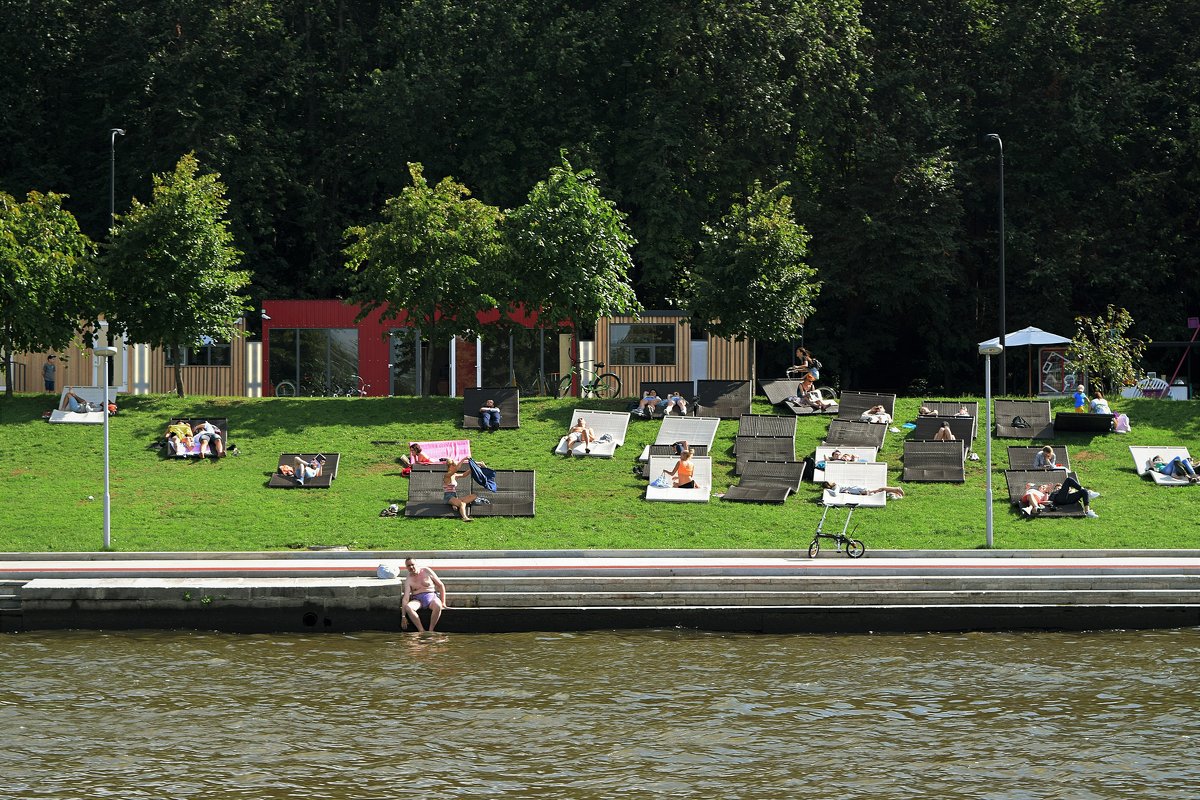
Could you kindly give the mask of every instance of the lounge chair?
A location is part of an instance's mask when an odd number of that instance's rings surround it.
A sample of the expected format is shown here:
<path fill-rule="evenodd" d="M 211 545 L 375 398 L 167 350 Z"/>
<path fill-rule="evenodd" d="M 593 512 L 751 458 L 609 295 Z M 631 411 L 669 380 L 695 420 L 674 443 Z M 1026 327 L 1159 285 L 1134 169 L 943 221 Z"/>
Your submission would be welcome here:
<path fill-rule="evenodd" d="M 181 418 L 176 417 L 169 420 L 168 425 L 180 422 L 186 423 L 194 431 L 198 426 L 207 421 L 217 428 L 226 447 L 229 443 L 228 428 L 228 420 L 224 418 L 211 417 Z M 182 455 L 176 451 L 170 453 L 165 446 L 162 452 L 168 457 L 175 458 L 185 457 L 196 458 L 201 457 L 201 444 L 193 437 L 192 445 Z M 210 442 L 210 455 L 216 455 Z"/>
<path fill-rule="evenodd" d="M 669 446 L 678 441 L 686 441 L 691 445 L 703 445 L 706 449 L 706 454 L 711 448 L 720 420 L 712 417 L 688 417 L 670 416 L 663 419 L 654 444 Z M 639 457 L 639 461 L 647 461 L 652 453 L 648 445 Z"/>
<path fill-rule="evenodd" d="M 759 386 L 770 405 L 779 405 L 784 403 L 785 399 L 797 394 L 800 381 L 796 379 L 785 378 L 759 380 Z"/>
<path fill-rule="evenodd" d="M 649 501 L 682 502 L 709 502 L 712 485 L 712 466 L 711 457 L 693 457 L 694 467 L 693 478 L 696 484 L 696 488 L 656 487 L 648 484 L 644 498 Z M 665 456 L 652 456 L 648 464 L 647 476 L 652 480 L 672 469 L 679 459 L 675 457 Z"/>
<path fill-rule="evenodd" d="M 961 483 L 965 482 L 965 464 L 966 442 L 962 440 L 946 441 L 924 440 L 906 440 L 904 445 L 902 480 L 912 482 L 940 482 Z"/>
<path fill-rule="evenodd" d="M 968 450 L 972 446 L 975 432 L 975 420 L 971 417 L 943 416 L 918 416 L 915 421 L 915 428 L 909 437 L 914 440 L 934 440 L 936 434 L 945 422 L 949 425 L 952 433 L 956 439 L 964 441 Z"/>
<path fill-rule="evenodd" d="M 972 433 L 972 440 L 978 436 L 978 401 L 932 400 L 924 400 L 921 405 L 935 411 L 934 416 L 957 416 L 959 411 L 964 407 L 968 410 L 969 416 L 976 421 L 975 429 Z"/>
<path fill-rule="evenodd" d="M 1043 449 L 1039 446 L 1009 446 L 1007 450 L 1010 470 L 1035 470 L 1034 461 L 1038 453 Z M 1055 445 L 1053 448 L 1058 469 L 1070 470 L 1069 456 L 1067 447 L 1063 445 Z"/>
<path fill-rule="evenodd" d="M 1130 446 L 1129 448 L 1138 476 L 1151 478 L 1156 484 L 1166 486 L 1187 486 L 1192 484 L 1186 477 L 1167 476 L 1150 468 L 1149 462 L 1156 454 L 1169 462 L 1176 457 L 1191 458 L 1188 449 L 1184 447 L 1164 447 Z"/>
<path fill-rule="evenodd" d="M 471 457 L 471 440 L 438 440 L 440 441 L 415 442 L 421 446 L 421 453 L 436 465 L 450 460 L 457 461 Z M 413 465 L 418 466 L 428 466 L 426 465 Z"/>
<path fill-rule="evenodd" d="M 805 467 L 804 462 L 788 461 L 750 461 L 746 464 L 738 484 L 729 488 L 721 499 L 738 502 L 784 503 L 790 494 L 798 490 Z"/>
<path fill-rule="evenodd" d="M 815 390 L 820 394 L 821 398 L 826 404 L 824 408 L 819 410 L 808 403 L 796 398 L 789 397 L 784 400 L 782 405 L 797 416 L 804 416 L 818 414 L 837 415 L 840 410 L 840 405 L 833 390 L 826 387 L 820 387 Z"/>
<path fill-rule="evenodd" d="M 859 420 L 864 412 L 877 405 L 883 405 L 888 414 L 894 418 L 894 413 L 896 394 L 886 394 L 851 391 L 842 391 L 839 401 L 838 420 Z"/>
<path fill-rule="evenodd" d="M 752 460 L 759 461 L 779 461 L 786 462 L 795 461 L 795 442 L 793 437 L 787 436 L 770 437 L 760 436 L 738 436 L 735 441 L 736 455 L 735 474 L 740 475 L 744 472 L 747 462 Z"/>
<path fill-rule="evenodd" d="M 744 414 L 750 413 L 752 400 L 751 382 L 743 380 L 698 380 L 694 414 L 698 416 L 718 417 L 724 419 L 735 419 Z"/>
<path fill-rule="evenodd" d="M 840 486 L 859 486 L 869 489 L 878 489 L 887 485 L 887 464 L 879 462 L 865 463 L 839 462 L 841 463 L 827 463 L 825 471 L 825 481 L 834 483 Z M 887 497 L 885 492 L 861 495 L 844 493 L 836 490 L 822 488 L 821 502 L 826 506 L 882 507 L 886 505 Z"/>
<path fill-rule="evenodd" d="M 834 450 L 844 453 L 848 453 L 856 457 L 859 462 L 872 462 L 876 460 L 878 453 L 878 448 L 872 447 L 822 445 L 817 447 L 814 456 L 814 470 L 812 480 L 817 483 L 824 481 L 824 468 L 816 466 L 828 461 Z"/>
<path fill-rule="evenodd" d="M 492 399 L 501 412 L 500 429 L 519 429 L 519 389 L 515 387 L 500 387 L 498 388 L 471 388 L 464 391 L 464 410 L 463 425 L 464 429 L 480 429 L 480 417 L 479 410 L 487 400 Z"/>
<path fill-rule="evenodd" d="M 1064 479 L 1063 472 L 1039 470 L 1005 470 L 1005 476 L 1011 505 L 1019 511 L 1027 483 L 1041 484 L 1048 483 L 1057 483 Z M 1036 516 L 1043 517 L 1082 517 L 1086 516 L 1082 503 L 1075 503 L 1068 506 L 1057 506 L 1052 510 L 1044 509 Z M 1078 478 L 1074 473 L 1065 473 L 1073 477 Z"/>
<path fill-rule="evenodd" d="M 785 437 L 794 438 L 797 426 L 796 418 L 787 416 L 764 414 L 744 414 L 739 417 L 738 437 L 748 436 L 761 437 Z"/>
<path fill-rule="evenodd" d="M 553 452 L 558 455 L 572 454 L 578 456 L 590 455 L 596 457 L 610 458 L 614 456 L 616 447 L 623 445 L 631 415 L 625 412 L 602 411 L 574 409 L 569 422 L 573 425 L 581 416 L 596 435 L 596 441 L 585 447 L 583 443 L 576 444 L 569 452 L 567 446 L 567 435 L 562 436 Z"/>
<path fill-rule="evenodd" d="M 475 517 L 514 516 L 535 516 L 536 505 L 535 472 L 528 470 L 496 470 L 497 492 L 492 492 L 476 484 L 469 473 L 458 482 L 458 495 L 463 497 L 473 492 L 489 500 L 489 504 L 475 504 L 470 507 L 470 516 Z M 444 469 L 433 471 L 414 471 L 409 482 L 408 497 L 404 513 L 408 517 L 443 518 L 458 518 L 458 513 L 444 501 L 442 492 Z"/>
<path fill-rule="evenodd" d="M 880 449 L 883 445 L 888 426 L 853 420 L 832 419 L 823 444 L 827 445 L 873 447 Z"/>
<path fill-rule="evenodd" d="M 304 461 L 309 461 L 316 457 L 317 453 L 285 453 L 280 456 L 276 471 L 272 474 L 267 484 L 268 488 L 330 488 L 333 480 L 337 477 L 339 458 L 339 453 L 324 453 L 326 460 L 320 476 L 306 480 L 301 484 L 295 477 L 283 475 L 279 470 L 279 466 L 294 466 L 295 457 L 299 457 Z"/>
<path fill-rule="evenodd" d="M 687 402 L 687 415 L 692 416 L 697 414 L 696 407 L 697 399 L 694 385 L 692 381 L 643 381 L 640 385 L 638 401 L 651 389 L 655 390 L 661 400 L 676 392 Z M 641 415 L 642 419 L 657 418 L 664 418 L 664 413 L 655 409 L 647 416 Z M 673 408 L 670 416 L 682 416 Z M 633 409 L 637 410 L 638 404 L 634 403 Z"/>
<path fill-rule="evenodd" d="M 1055 428 L 1051 417 L 1049 401 L 1028 401 L 994 400 L 996 438 L 1047 439 L 1054 438 Z"/>
<path fill-rule="evenodd" d="M 1115 417 L 1113 414 L 1103 414 L 1068 412 L 1056 412 L 1054 419 L 1054 431 L 1061 432 L 1108 433 L 1112 431 Z"/>
<path fill-rule="evenodd" d="M 61 409 L 69 390 L 91 405 L 101 406 L 104 399 L 104 387 L 96 387 L 65 387 L 60 394 L 60 400 L 58 406 L 46 420 L 51 423 L 82 424 L 104 424 L 104 414 L 102 410 L 78 412 L 74 412 Z M 117 391 L 115 387 L 109 387 L 109 400 L 116 403 Z"/>

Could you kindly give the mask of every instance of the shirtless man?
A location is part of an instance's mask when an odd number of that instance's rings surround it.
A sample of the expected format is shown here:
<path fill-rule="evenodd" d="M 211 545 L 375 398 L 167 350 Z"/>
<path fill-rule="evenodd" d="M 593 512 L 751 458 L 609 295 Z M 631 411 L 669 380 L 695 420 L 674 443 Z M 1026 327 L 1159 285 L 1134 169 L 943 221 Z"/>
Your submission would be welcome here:
<path fill-rule="evenodd" d="M 434 632 L 443 610 L 448 607 L 445 586 L 432 569 L 427 567 L 418 567 L 410 556 L 405 562 L 407 575 L 404 581 L 402 603 L 404 614 L 401 623 L 402 630 L 407 630 L 410 618 L 420 633 L 425 631 L 419 616 L 419 609 L 430 608 L 431 612 L 429 632 Z"/>

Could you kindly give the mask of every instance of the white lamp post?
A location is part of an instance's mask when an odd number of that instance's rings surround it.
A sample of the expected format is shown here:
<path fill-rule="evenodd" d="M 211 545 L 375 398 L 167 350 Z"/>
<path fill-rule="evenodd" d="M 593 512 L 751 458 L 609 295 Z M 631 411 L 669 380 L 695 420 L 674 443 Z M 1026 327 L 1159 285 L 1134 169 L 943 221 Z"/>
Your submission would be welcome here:
<path fill-rule="evenodd" d="M 1004 349 L 1000 344 L 985 344 L 979 346 L 978 352 L 985 357 L 985 395 L 986 417 L 986 495 L 985 526 L 985 546 L 990 550 L 993 546 L 993 486 L 992 463 L 992 401 L 991 378 L 991 356 L 1002 354 Z"/>
<path fill-rule="evenodd" d="M 110 235 L 112 230 L 115 226 L 115 140 L 118 136 L 125 136 L 125 129 L 115 128 L 110 129 Z"/>
<path fill-rule="evenodd" d="M 111 546 L 110 466 L 109 447 L 109 371 L 110 359 L 116 355 L 118 351 L 108 343 L 107 331 L 108 323 L 101 319 L 100 324 L 103 345 L 93 349 L 94 355 L 102 359 L 100 364 L 102 375 L 103 399 L 103 448 L 104 470 L 103 519 L 103 543 L 106 550 Z"/>

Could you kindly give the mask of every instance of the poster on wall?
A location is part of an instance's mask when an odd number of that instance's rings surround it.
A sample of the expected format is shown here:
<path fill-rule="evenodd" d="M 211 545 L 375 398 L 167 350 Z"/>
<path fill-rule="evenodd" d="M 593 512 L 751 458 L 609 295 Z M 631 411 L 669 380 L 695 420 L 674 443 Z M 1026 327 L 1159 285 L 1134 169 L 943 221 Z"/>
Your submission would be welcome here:
<path fill-rule="evenodd" d="M 1067 347 L 1040 347 L 1039 352 L 1039 358 L 1041 382 L 1039 388 L 1039 395 L 1063 395 L 1073 393 L 1079 382 L 1076 372 L 1066 357 Z"/>

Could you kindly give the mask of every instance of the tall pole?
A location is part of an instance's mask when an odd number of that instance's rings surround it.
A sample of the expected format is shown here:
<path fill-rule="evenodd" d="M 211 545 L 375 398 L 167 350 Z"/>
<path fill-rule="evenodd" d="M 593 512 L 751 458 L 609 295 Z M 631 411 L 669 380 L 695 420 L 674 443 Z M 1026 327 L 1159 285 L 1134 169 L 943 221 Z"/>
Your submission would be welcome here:
<path fill-rule="evenodd" d="M 115 128 L 110 130 L 110 232 L 115 226 L 115 140 L 118 135 L 125 136 L 125 129 Z"/>
<path fill-rule="evenodd" d="M 986 135 L 986 139 L 995 141 L 999 149 L 999 201 L 998 205 L 999 249 L 999 326 L 998 341 L 1001 348 L 1006 346 L 1005 338 L 1006 316 L 1005 303 L 1006 299 L 1005 276 L 1005 210 L 1004 187 L 1004 157 L 1003 142 L 998 134 L 992 133 Z M 1006 359 L 1003 349 L 1000 354 L 999 369 L 999 391 L 1002 396 L 1007 394 L 1006 373 Z"/>
<path fill-rule="evenodd" d="M 109 409 L 109 366 L 111 358 L 117 354 L 116 348 L 109 346 L 106 339 L 104 346 L 94 348 L 94 354 L 101 359 L 100 364 L 102 375 L 103 398 L 102 402 L 103 410 L 103 449 L 104 471 L 103 515 L 103 542 L 105 551 L 111 548 L 111 509 L 110 488 Z M 101 327 L 107 329 L 106 324 Z"/>
<path fill-rule="evenodd" d="M 981 345 L 978 352 L 985 356 L 985 373 L 986 439 L 986 489 L 985 512 L 985 547 L 989 549 L 993 548 L 993 491 L 992 450 L 992 401 L 991 378 L 991 356 L 1004 353 L 1000 345 Z"/>

